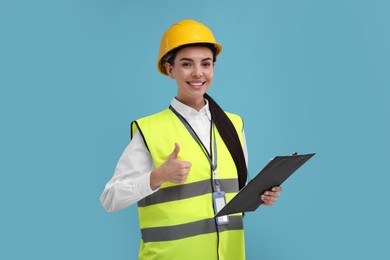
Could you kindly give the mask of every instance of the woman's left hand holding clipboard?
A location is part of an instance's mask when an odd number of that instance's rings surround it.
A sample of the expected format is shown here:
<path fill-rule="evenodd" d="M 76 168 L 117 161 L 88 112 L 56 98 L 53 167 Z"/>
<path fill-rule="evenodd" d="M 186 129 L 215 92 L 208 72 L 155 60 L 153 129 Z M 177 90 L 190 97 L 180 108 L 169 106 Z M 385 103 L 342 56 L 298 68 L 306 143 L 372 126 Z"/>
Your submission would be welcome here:
<path fill-rule="evenodd" d="M 266 206 L 271 206 L 276 202 L 279 197 L 282 190 L 282 187 L 280 186 L 276 186 L 272 188 L 270 189 L 272 190 L 268 190 L 261 194 L 260 197 L 263 202 L 262 204 Z"/>

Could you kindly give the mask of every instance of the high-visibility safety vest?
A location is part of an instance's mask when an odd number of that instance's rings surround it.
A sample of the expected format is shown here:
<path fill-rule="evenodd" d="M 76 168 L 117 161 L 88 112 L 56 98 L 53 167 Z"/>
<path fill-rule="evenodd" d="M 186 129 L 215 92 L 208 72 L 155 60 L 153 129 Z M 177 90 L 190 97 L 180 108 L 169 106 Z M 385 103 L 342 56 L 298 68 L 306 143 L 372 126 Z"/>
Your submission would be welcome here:
<path fill-rule="evenodd" d="M 216 225 L 212 194 L 215 189 L 211 167 L 204 152 L 199 144 L 194 139 L 180 120 L 169 108 L 158 113 L 132 122 L 132 136 L 137 129 L 141 134 L 150 153 L 156 168 L 161 166 L 173 151 L 175 141 L 181 146 L 178 159 L 191 162 L 192 166 L 187 179 L 183 184 L 163 183 L 159 190 L 138 202 L 139 221 L 142 237 L 140 244 L 139 259 L 144 260 L 240 260 L 245 259 L 245 252 L 243 222 L 241 213 L 229 215 L 229 223 L 224 225 Z M 238 193 L 238 176 L 235 164 L 227 148 L 214 125 L 218 159 L 218 178 L 221 190 L 225 192 L 227 203 Z M 237 115 L 226 113 L 235 127 L 241 141 L 243 125 L 241 117 Z M 213 144 L 213 134 L 210 133 L 212 142 Z"/>

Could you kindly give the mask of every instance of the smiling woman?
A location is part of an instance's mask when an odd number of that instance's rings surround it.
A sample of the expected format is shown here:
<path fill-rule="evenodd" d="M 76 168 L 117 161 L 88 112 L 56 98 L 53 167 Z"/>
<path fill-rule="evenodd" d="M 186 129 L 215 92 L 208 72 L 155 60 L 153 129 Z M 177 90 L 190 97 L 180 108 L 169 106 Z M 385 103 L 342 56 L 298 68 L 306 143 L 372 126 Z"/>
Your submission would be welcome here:
<path fill-rule="evenodd" d="M 168 108 L 158 113 L 132 121 L 132 140 L 120 158 L 113 177 L 107 184 L 100 200 L 108 212 L 116 211 L 138 202 L 139 219 L 142 236 L 139 254 L 139 259 L 207 259 L 236 260 L 245 259 L 245 253 L 243 221 L 241 213 L 215 218 L 216 206 L 221 202 L 229 202 L 247 182 L 247 150 L 242 118 L 237 115 L 223 111 L 217 103 L 206 93 L 212 84 L 214 76 L 214 63 L 222 48 L 208 28 L 199 22 L 191 20 L 184 20 L 173 25 L 162 37 L 157 65 L 159 72 L 177 81 L 178 92 Z M 272 205 L 278 198 L 281 188 L 275 187 L 270 191 L 266 191 L 261 197 L 264 205 Z"/>
<path fill-rule="evenodd" d="M 168 75 L 173 79 L 175 79 L 178 87 L 178 94 L 175 99 L 199 111 L 205 104 L 203 95 L 204 95 L 211 85 L 213 79 L 214 73 L 213 74 L 214 69 L 213 54 L 210 48 L 199 46 L 192 46 L 190 47 L 183 48 L 176 53 L 176 62 L 168 63 L 170 62 L 165 63 L 165 67 Z"/>

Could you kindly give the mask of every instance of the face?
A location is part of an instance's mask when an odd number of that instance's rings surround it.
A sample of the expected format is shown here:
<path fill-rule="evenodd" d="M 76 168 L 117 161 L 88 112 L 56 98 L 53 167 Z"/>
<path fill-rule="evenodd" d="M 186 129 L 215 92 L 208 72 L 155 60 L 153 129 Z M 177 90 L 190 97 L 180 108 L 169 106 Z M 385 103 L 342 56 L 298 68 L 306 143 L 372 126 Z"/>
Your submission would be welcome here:
<path fill-rule="evenodd" d="M 177 99 L 182 102 L 197 109 L 195 106 L 204 105 L 203 95 L 208 90 L 212 83 L 214 70 L 213 54 L 210 48 L 198 46 L 190 46 L 182 49 L 178 51 L 175 58 L 174 65 L 166 64 L 166 69 L 170 77 L 176 80 L 178 91 Z"/>

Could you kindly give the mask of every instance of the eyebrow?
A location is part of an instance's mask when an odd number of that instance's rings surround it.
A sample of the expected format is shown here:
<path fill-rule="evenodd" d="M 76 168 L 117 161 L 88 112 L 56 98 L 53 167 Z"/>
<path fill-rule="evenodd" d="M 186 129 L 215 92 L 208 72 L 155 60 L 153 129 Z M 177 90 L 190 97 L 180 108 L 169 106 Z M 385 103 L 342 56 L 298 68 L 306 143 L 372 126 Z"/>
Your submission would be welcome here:
<path fill-rule="evenodd" d="M 181 58 L 180 61 L 192 61 L 193 63 L 193 59 L 187 58 L 183 57 L 185 58 Z M 203 62 L 204 61 L 211 60 L 212 62 L 213 59 L 209 57 L 201 60 Z"/>

